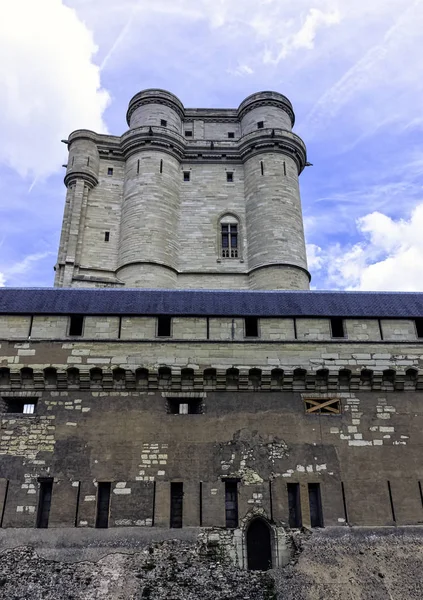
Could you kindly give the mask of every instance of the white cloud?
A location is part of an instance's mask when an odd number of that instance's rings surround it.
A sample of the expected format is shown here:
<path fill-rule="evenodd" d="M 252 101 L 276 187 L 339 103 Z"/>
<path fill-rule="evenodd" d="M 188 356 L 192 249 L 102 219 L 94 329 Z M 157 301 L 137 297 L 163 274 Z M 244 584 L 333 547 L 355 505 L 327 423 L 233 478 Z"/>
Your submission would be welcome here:
<path fill-rule="evenodd" d="M 419 204 L 414 210 L 408 220 L 401 219 L 395 220 L 379 212 L 374 212 L 363 217 L 357 221 L 358 230 L 364 239 L 358 243 L 348 247 L 337 244 L 325 250 L 319 247 L 313 246 L 309 249 L 311 259 L 310 264 L 323 278 L 328 287 L 381 291 L 386 290 L 411 291 L 423 291 L 423 204 Z"/>
<path fill-rule="evenodd" d="M 93 62 L 96 47 L 91 33 L 73 10 L 63 5 L 61 0 L 45 0 L 38 2 L 31 0 L 14 0 L 2 3 L 2 17 L 0 21 L 0 53 L 3 58 L 0 65 L 0 128 L 2 135 L 0 150 L 0 161 L 10 166 L 22 175 L 43 178 L 56 170 L 65 156 L 65 149 L 59 140 L 76 128 L 89 128 L 99 131 L 105 131 L 102 114 L 109 100 L 108 93 L 101 88 L 99 69 Z"/>
<path fill-rule="evenodd" d="M 324 12 L 317 8 L 310 8 L 309 12 L 300 27 L 297 31 L 285 37 L 281 42 L 281 48 L 276 56 L 269 49 L 264 56 L 264 62 L 277 63 L 286 58 L 294 52 L 301 49 L 310 50 L 314 50 L 315 39 L 320 29 L 339 24 L 341 20 L 341 16 L 339 10 L 333 10 L 328 12 Z"/>
<path fill-rule="evenodd" d="M 239 65 L 234 69 L 231 68 L 227 69 L 227 73 L 237 76 L 246 76 L 251 75 L 255 72 L 252 68 L 247 65 L 243 64 L 244 65 Z"/>
<path fill-rule="evenodd" d="M 25 286 L 29 275 L 29 279 L 31 279 L 32 272 L 37 269 L 37 264 L 43 261 L 44 259 L 49 258 L 56 254 L 50 251 L 40 252 L 27 255 L 20 260 L 11 264 L 7 264 L 7 259 L 2 259 L 0 266 L 1 270 L 0 273 L 0 287 L 3 287 L 7 284 Z"/>

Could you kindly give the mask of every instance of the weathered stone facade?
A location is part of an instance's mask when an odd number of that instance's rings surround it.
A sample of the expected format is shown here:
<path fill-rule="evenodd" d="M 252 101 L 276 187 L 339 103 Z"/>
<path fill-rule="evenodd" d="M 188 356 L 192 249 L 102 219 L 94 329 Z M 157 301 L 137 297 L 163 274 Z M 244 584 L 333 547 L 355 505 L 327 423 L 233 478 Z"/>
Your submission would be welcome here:
<path fill-rule="evenodd" d="M 68 189 L 56 274 L 56 286 L 109 287 L 244 289 L 308 289 L 309 279 L 307 268 L 298 178 L 306 163 L 306 149 L 301 139 L 291 132 L 295 117 L 290 102 L 280 94 L 271 91 L 254 94 L 243 101 L 238 109 L 186 109 L 175 96 L 162 90 L 144 90 L 130 101 L 127 118 L 130 129 L 120 137 L 101 135 L 86 130 L 74 131 L 67 141 L 69 153 L 65 182 Z M 235 252 L 226 256 L 222 246 L 222 223 L 231 223 L 238 228 Z"/>
<path fill-rule="evenodd" d="M 423 470 L 421 459 L 423 420 L 423 294 L 309 292 L 297 175 L 306 165 L 305 146 L 290 130 L 295 119 L 288 99 L 270 91 L 248 97 L 237 110 L 185 109 L 177 98 L 161 90 L 146 90 L 132 98 L 128 112 L 129 131 L 119 138 L 79 130 L 68 137 L 67 195 L 55 289 L 0 289 L 0 540 L 1 554 L 0 594 L 20 596 L 25 582 L 34 597 L 103 598 L 232 598 L 261 600 L 325 598 L 421 598 L 421 586 L 415 579 L 422 558 L 410 559 L 423 534 L 417 528 L 423 521 Z M 378 552 L 394 563 L 388 544 L 397 544 L 398 565 L 408 563 L 399 576 L 413 580 L 400 586 L 386 580 Z M 327 568 L 339 548 L 340 576 Z M 264 570 L 275 568 L 272 577 L 243 573 L 243 569 Z M 343 577 L 348 572 L 357 595 L 349 595 Z M 20 577 L 23 563 L 35 570 L 27 579 Z M 95 562 L 74 567 L 75 557 Z M 36 570 L 44 569 L 49 577 L 41 583 Z M 379 528 L 396 527 L 396 533 L 377 533 Z M 362 570 L 362 553 L 372 573 Z M 373 527 L 371 536 L 359 527 Z"/>

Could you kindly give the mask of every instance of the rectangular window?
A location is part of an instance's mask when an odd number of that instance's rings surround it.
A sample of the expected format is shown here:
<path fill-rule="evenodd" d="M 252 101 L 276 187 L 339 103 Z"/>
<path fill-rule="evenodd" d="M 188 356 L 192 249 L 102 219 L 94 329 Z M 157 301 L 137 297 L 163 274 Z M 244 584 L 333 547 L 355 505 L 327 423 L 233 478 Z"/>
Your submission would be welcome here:
<path fill-rule="evenodd" d="M 317 527 L 323 527 L 323 517 L 321 500 L 320 485 L 319 483 L 308 483 L 309 500 L 310 510 L 311 526 L 312 528 Z"/>
<path fill-rule="evenodd" d="M 193 131 L 191 130 L 186 130 L 185 133 L 185 137 L 193 137 Z"/>
<path fill-rule="evenodd" d="M 222 224 L 221 236 L 222 252 L 222 258 L 238 258 L 238 228 L 237 224 Z"/>
<path fill-rule="evenodd" d="M 344 338 L 345 336 L 344 323 L 342 318 L 335 317 L 330 319 L 331 330 L 331 334 L 332 338 Z"/>
<path fill-rule="evenodd" d="M 288 496 L 289 518 L 289 526 L 292 528 L 298 528 L 302 527 L 302 520 L 300 498 L 300 487 L 299 483 L 287 483 Z"/>
<path fill-rule="evenodd" d="M 72 315 L 70 317 L 69 332 L 69 336 L 82 336 L 83 330 L 84 317 L 81 315 Z"/>
<path fill-rule="evenodd" d="M 311 414 L 320 414 L 337 415 L 341 413 L 341 401 L 337 398 L 306 398 L 305 401 L 306 413 Z"/>
<path fill-rule="evenodd" d="M 19 398 L 5 398 L 6 406 L 6 413 L 25 414 L 30 415 L 35 414 L 37 399 Z"/>
<path fill-rule="evenodd" d="M 170 528 L 182 528 L 183 520 L 183 482 L 171 482 L 171 487 L 170 492 L 171 496 L 170 501 Z"/>
<path fill-rule="evenodd" d="M 188 171 L 184 171 L 183 174 L 183 181 L 188 182 L 190 181 L 190 172 Z"/>
<path fill-rule="evenodd" d="M 106 231 L 104 235 L 104 240 L 105 242 L 109 242 L 110 236 L 110 232 Z"/>
<path fill-rule="evenodd" d="M 227 172 L 226 174 L 227 178 L 227 182 L 232 182 L 234 181 L 233 172 Z"/>
<path fill-rule="evenodd" d="M 229 480 L 225 482 L 225 506 L 226 528 L 238 528 L 238 482 Z"/>
<path fill-rule="evenodd" d="M 97 489 L 97 500 L 96 523 L 96 528 L 108 528 L 109 520 L 110 495 L 111 489 L 111 482 L 98 482 Z"/>
<path fill-rule="evenodd" d="M 202 403 L 200 399 L 182 399 L 168 398 L 168 412 L 171 414 L 178 414 L 182 415 L 187 414 L 202 414 Z"/>
<path fill-rule="evenodd" d="M 235 137 L 235 133 L 233 132 L 228 132 L 228 138 L 230 139 L 234 139 Z"/>
<path fill-rule="evenodd" d="M 415 321 L 417 336 L 419 338 L 423 338 L 423 318 L 416 318 Z"/>
<path fill-rule="evenodd" d="M 37 522 L 36 524 L 37 528 L 47 528 L 48 524 L 51 504 L 53 481 L 50 477 L 49 479 L 43 479 L 39 480 L 39 497 L 37 517 Z"/>
<path fill-rule="evenodd" d="M 257 128 L 260 129 L 264 128 L 264 122 L 262 121 L 258 122 L 257 123 Z"/>
<path fill-rule="evenodd" d="M 167 127 L 167 120 L 161 119 L 161 126 L 163 127 Z"/>
<path fill-rule="evenodd" d="M 111 168 L 109 167 L 107 171 L 108 176 L 112 176 L 113 174 L 113 168 Z"/>
<path fill-rule="evenodd" d="M 157 317 L 157 337 L 171 337 L 171 317 L 167 316 L 159 316 L 161 317 Z"/>
<path fill-rule="evenodd" d="M 258 337 L 259 332 L 258 331 L 258 318 L 256 317 L 247 317 L 244 319 L 245 329 L 245 337 Z"/>

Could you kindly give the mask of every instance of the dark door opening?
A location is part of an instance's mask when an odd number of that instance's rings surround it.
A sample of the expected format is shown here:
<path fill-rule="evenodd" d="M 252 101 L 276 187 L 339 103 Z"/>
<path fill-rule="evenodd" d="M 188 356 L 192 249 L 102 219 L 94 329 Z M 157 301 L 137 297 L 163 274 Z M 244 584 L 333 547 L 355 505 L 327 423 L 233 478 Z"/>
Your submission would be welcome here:
<path fill-rule="evenodd" d="M 309 483 L 308 485 L 310 509 L 311 527 L 324 527 L 323 520 L 322 506 L 321 502 L 320 483 Z"/>
<path fill-rule="evenodd" d="M 289 526 L 292 528 L 300 528 L 302 525 L 301 507 L 300 500 L 300 488 L 299 483 L 287 483 L 288 494 L 289 516 Z"/>
<path fill-rule="evenodd" d="M 170 518 L 170 528 L 182 528 L 183 520 L 183 482 L 171 482 L 171 495 Z"/>
<path fill-rule="evenodd" d="M 97 509 L 96 524 L 96 528 L 108 528 L 109 518 L 110 495 L 111 487 L 111 482 L 98 482 L 97 493 Z"/>
<path fill-rule="evenodd" d="M 250 524 L 247 531 L 247 550 L 248 570 L 256 570 L 265 571 L 272 568 L 271 543 L 271 534 L 270 529 L 264 520 L 260 518 L 256 518 Z"/>
<path fill-rule="evenodd" d="M 226 528 L 238 528 L 238 485 L 237 481 L 225 481 L 225 512 Z"/>
<path fill-rule="evenodd" d="M 39 499 L 37 518 L 37 528 L 48 528 L 49 515 L 50 511 L 51 503 L 53 480 L 51 479 L 40 480 Z"/>

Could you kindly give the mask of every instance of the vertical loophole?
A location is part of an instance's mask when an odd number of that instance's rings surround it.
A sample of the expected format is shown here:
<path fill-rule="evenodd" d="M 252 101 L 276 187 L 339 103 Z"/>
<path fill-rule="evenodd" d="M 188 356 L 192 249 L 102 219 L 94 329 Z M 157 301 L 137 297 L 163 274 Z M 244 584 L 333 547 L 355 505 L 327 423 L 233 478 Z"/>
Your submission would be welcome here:
<path fill-rule="evenodd" d="M 345 521 L 348 525 L 348 516 L 345 491 L 344 483 L 342 482 L 341 481 L 341 485 L 343 504 Z"/>
<path fill-rule="evenodd" d="M 77 496 L 76 501 L 75 517 L 74 526 L 78 528 L 79 507 L 80 499 L 81 486 L 81 482 L 78 482 Z"/>
<path fill-rule="evenodd" d="M 203 501 L 203 483 L 204 482 L 200 481 L 199 486 L 199 522 L 200 528 L 203 524 L 203 505 L 202 507 Z"/>
<path fill-rule="evenodd" d="M 160 173 L 163 173 L 163 160 L 160 160 Z"/>
<path fill-rule="evenodd" d="M 140 161 L 138 158 L 137 163 L 137 174 L 139 174 L 140 168 Z"/>
<path fill-rule="evenodd" d="M 288 175 L 287 174 L 286 166 L 286 162 L 284 160 L 283 162 L 283 166 L 284 176 Z"/>
<path fill-rule="evenodd" d="M 263 177 L 264 173 L 264 165 L 263 161 L 260 161 L 261 170 L 261 174 Z"/>
<path fill-rule="evenodd" d="M 389 479 L 387 482 L 390 502 L 392 515 L 392 519 L 395 524 L 396 522 L 396 517 L 395 512 L 393 499 L 391 485 Z"/>

